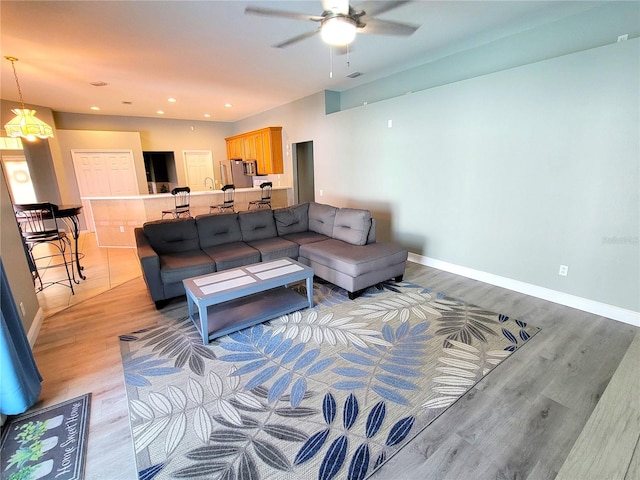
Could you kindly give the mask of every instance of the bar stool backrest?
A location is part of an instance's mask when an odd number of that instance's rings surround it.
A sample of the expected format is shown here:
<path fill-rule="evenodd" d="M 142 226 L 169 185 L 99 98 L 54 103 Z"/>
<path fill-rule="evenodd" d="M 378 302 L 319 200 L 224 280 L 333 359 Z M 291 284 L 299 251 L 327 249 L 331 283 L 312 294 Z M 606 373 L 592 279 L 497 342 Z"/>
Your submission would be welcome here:
<path fill-rule="evenodd" d="M 40 202 L 42 203 L 22 204 L 18 204 L 14 205 L 14 210 L 18 219 L 21 230 L 26 242 L 42 242 L 56 239 L 60 236 L 60 232 L 57 221 L 58 206 L 49 202 Z"/>
<path fill-rule="evenodd" d="M 271 198 L 272 182 L 264 182 L 260 184 L 261 192 L 261 200 L 264 201 L 269 201 Z"/>
<path fill-rule="evenodd" d="M 177 187 L 172 189 L 171 193 L 174 197 L 176 210 L 183 210 L 188 211 L 190 206 L 190 187 Z"/>

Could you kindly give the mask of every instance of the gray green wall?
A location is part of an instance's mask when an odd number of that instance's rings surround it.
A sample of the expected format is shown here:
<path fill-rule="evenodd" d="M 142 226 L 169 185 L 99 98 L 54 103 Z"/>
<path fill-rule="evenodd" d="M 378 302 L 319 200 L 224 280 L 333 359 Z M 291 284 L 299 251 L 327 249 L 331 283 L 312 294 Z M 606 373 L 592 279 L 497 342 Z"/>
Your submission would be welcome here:
<path fill-rule="evenodd" d="M 640 39 L 596 48 L 445 85 L 324 116 L 324 97 L 321 93 L 237 123 L 236 132 L 267 125 L 283 125 L 287 143 L 314 140 L 316 200 L 343 206 L 370 207 L 381 221 L 380 237 L 396 240 L 422 256 L 630 310 L 640 312 L 639 133 Z M 557 275 L 560 263 L 570 266 L 567 278 Z"/>

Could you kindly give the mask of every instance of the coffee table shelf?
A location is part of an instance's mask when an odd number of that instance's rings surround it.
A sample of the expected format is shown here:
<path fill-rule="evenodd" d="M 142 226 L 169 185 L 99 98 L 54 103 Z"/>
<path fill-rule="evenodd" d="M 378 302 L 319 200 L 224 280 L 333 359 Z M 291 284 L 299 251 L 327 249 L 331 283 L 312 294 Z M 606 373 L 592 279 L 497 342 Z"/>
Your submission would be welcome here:
<path fill-rule="evenodd" d="M 294 311 L 313 306 L 313 269 L 287 257 L 269 262 L 258 263 L 231 270 L 227 270 L 184 280 L 189 315 L 200 334 L 204 344 L 215 338 L 246 328 Z M 289 285 L 302 280 L 306 280 L 307 298 L 286 287 Z"/>

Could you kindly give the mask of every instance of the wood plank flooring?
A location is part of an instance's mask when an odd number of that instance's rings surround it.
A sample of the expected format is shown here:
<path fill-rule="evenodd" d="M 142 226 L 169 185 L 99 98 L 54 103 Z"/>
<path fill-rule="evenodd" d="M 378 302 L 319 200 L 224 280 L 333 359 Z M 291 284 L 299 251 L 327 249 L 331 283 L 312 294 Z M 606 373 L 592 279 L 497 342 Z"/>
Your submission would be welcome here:
<path fill-rule="evenodd" d="M 575 444 L 557 477 L 558 480 L 570 479 L 577 477 L 587 480 L 598 480 L 602 478 L 640 478 L 640 473 L 637 469 L 638 430 L 640 432 L 640 382 L 628 380 L 637 377 L 640 364 L 640 336 L 636 336 L 611 380 L 605 392 Z M 602 439 L 600 445 L 595 449 L 589 447 L 602 429 L 610 432 L 608 437 Z M 635 450 L 636 460 L 631 462 Z"/>
<path fill-rule="evenodd" d="M 493 372 L 415 438 L 371 477 L 378 479 L 554 479 L 562 467 L 636 335 L 635 327 L 409 262 L 405 279 L 540 327 L 542 331 L 503 365 L 498 366 Z M 135 479 L 136 475 L 117 336 L 150 325 L 156 313 L 141 276 L 131 280 L 46 318 L 34 349 L 36 360 L 44 378 L 42 395 L 35 408 L 56 403 L 87 392 L 93 392 L 86 474 L 86 479 Z M 601 428 L 585 441 L 586 454 L 606 443 L 615 447 L 616 442 L 633 443 L 636 453 L 629 461 L 622 480 L 631 480 L 638 471 L 638 432 L 631 432 L 627 439 L 617 435 L 612 438 L 607 428 Z M 638 384 L 637 369 L 623 365 L 620 370 L 622 383 Z M 563 471 L 563 479 L 581 480 L 580 472 L 569 464 Z M 618 395 L 615 391 L 611 394 L 614 406 Z"/>

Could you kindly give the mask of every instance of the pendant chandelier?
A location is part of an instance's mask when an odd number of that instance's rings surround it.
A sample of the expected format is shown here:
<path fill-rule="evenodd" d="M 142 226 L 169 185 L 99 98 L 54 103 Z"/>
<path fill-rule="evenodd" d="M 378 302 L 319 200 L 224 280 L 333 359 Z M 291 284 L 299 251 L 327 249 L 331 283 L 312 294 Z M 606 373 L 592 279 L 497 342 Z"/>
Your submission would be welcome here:
<path fill-rule="evenodd" d="M 16 116 L 5 125 L 6 134 L 10 137 L 22 137 L 30 141 L 34 141 L 36 137 L 44 139 L 44 138 L 53 137 L 53 132 L 52 127 L 35 116 L 35 110 L 25 108 L 21 90 L 14 62 L 19 60 L 14 57 L 6 56 L 5 58 L 11 62 L 21 105 L 21 109 L 11 109 Z"/>

